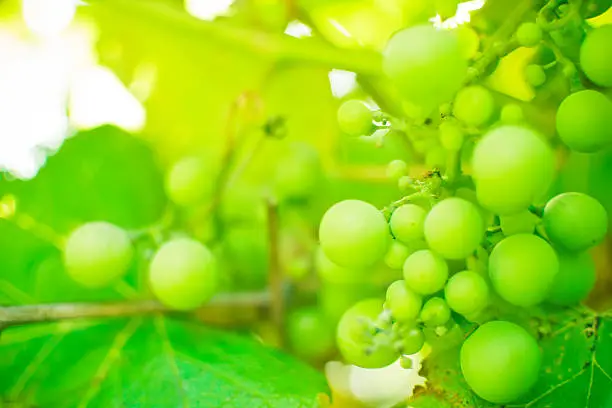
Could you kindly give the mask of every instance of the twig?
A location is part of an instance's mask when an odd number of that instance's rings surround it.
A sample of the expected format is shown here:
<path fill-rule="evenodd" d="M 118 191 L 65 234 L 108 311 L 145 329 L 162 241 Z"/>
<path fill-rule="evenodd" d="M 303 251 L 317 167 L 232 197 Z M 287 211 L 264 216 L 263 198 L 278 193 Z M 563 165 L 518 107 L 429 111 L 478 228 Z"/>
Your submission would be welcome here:
<path fill-rule="evenodd" d="M 283 338 L 284 330 L 284 299 L 283 280 L 279 256 L 279 235 L 278 209 L 277 202 L 272 198 L 268 198 L 266 202 L 267 206 L 268 239 L 269 247 L 268 284 L 270 295 L 270 313 L 271 319 L 278 333 L 278 338 L 281 346 L 285 343 Z"/>

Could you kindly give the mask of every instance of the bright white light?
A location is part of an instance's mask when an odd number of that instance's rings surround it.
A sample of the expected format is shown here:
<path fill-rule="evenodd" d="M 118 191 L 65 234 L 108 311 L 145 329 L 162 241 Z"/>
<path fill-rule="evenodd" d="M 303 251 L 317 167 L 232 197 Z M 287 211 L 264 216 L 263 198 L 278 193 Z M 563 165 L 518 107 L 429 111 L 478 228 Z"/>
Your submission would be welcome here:
<path fill-rule="evenodd" d="M 459 25 L 470 22 L 470 13 L 477 10 L 482 8 L 485 4 L 485 0 L 474 0 L 460 3 L 459 3 L 457 7 L 457 12 L 454 16 L 443 21 L 440 15 L 436 15 L 435 17 L 430 20 L 436 28 L 442 28 L 446 29 L 453 28 L 457 27 Z"/>
<path fill-rule="evenodd" d="M 235 0 L 184 0 L 185 7 L 188 13 L 199 19 L 206 20 L 213 20 L 219 16 L 227 15 L 230 8 L 234 1 Z"/>
<path fill-rule="evenodd" d="M 329 19 L 330 24 L 335 27 L 338 31 L 346 37 L 351 38 L 352 38 L 352 36 L 350 32 L 336 20 L 334 19 Z"/>
<path fill-rule="evenodd" d="M 22 0 L 22 15 L 26 25 L 31 31 L 40 36 L 50 36 L 57 35 L 69 26 L 73 19 L 78 5 L 80 4 L 79 0 Z"/>
<path fill-rule="evenodd" d="M 353 90 L 357 87 L 356 74 L 353 72 L 341 70 L 332 69 L 328 75 L 331 87 L 332 94 L 338 98 L 342 98 Z"/>
<path fill-rule="evenodd" d="M 284 33 L 290 36 L 298 38 L 307 37 L 312 35 L 312 29 L 306 25 L 299 21 L 296 20 L 289 22 L 284 32 Z"/>

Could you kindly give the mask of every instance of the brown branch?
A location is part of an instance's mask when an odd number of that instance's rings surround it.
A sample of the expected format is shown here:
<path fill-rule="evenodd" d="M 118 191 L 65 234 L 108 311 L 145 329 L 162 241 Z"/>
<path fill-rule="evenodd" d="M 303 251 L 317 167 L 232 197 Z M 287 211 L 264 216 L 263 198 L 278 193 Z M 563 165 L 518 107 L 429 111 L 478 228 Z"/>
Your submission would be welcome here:
<path fill-rule="evenodd" d="M 277 202 L 272 198 L 268 198 L 266 202 L 267 206 L 268 239 L 269 245 L 268 281 L 270 296 L 270 313 L 271 319 L 277 331 L 279 341 L 281 346 L 284 345 L 284 296 L 283 279 L 279 255 L 279 231 L 278 208 Z"/>

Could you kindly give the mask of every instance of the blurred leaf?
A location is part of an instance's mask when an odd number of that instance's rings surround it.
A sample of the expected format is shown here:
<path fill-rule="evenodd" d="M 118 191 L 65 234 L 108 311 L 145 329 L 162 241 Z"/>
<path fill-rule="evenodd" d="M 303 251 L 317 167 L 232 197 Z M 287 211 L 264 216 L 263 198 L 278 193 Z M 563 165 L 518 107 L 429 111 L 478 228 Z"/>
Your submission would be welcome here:
<path fill-rule="evenodd" d="M 252 340 L 196 325 L 156 317 L 149 319 L 116 320 L 111 322 L 71 322 L 11 329 L 4 333 L 0 345 L 0 393 L 2 401 L 30 407 L 96 407 L 107 408 L 128 406 L 135 407 L 266 407 L 270 408 L 315 407 L 317 393 L 327 392 L 323 376 L 312 369 L 277 351 L 268 349 Z"/>

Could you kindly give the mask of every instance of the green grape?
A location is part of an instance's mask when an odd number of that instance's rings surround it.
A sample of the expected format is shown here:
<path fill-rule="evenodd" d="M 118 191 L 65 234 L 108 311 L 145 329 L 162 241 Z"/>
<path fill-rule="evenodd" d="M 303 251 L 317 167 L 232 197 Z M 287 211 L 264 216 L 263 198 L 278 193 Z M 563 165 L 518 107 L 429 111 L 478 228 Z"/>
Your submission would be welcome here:
<path fill-rule="evenodd" d="M 595 199 L 585 194 L 574 192 L 569 192 L 555 196 L 546 204 L 542 219 L 544 227 L 549 238 L 553 243 L 573 252 L 579 252 L 590 248 L 602 242 L 607 232 L 608 218 L 605 208 Z"/>
<path fill-rule="evenodd" d="M 429 250 L 419 250 L 412 254 L 407 258 L 403 268 L 404 277 L 407 287 L 419 294 L 424 295 L 432 294 L 442 289 L 448 278 L 449 270 L 448 266 L 445 260 L 435 253 Z"/>
<path fill-rule="evenodd" d="M 410 248 L 403 244 L 395 240 L 393 240 L 384 258 L 384 262 L 389 268 L 394 269 L 402 269 L 404 262 L 411 252 Z"/>
<path fill-rule="evenodd" d="M 435 8 L 439 16 L 443 19 L 447 19 L 454 16 L 457 11 L 457 7 L 459 3 L 459 0 L 434 0 Z"/>
<path fill-rule="evenodd" d="M 437 297 L 431 297 L 423 306 L 420 314 L 420 318 L 423 323 L 429 327 L 435 327 L 444 325 L 451 319 L 451 311 L 448 304 L 444 299 Z"/>
<path fill-rule="evenodd" d="M 494 247 L 489 259 L 489 275 L 494 289 L 503 299 L 516 306 L 529 307 L 541 303 L 546 297 L 559 268 L 559 263 L 556 253 L 548 243 L 543 239 L 534 235 L 522 234 L 517 234 L 504 239 Z"/>
<path fill-rule="evenodd" d="M 177 238 L 163 244 L 154 255 L 149 267 L 149 282 L 153 293 L 162 303 L 171 308 L 181 310 L 187 310 L 197 308 L 210 299 L 217 289 L 219 276 L 213 255 L 208 248 L 199 242 L 188 238 Z"/>
<path fill-rule="evenodd" d="M 595 84 L 604 87 L 612 87 L 612 48 L 609 46 L 612 42 L 612 25 L 604 25 L 590 31 L 583 42 L 580 49 L 580 66 L 587 77 Z"/>
<path fill-rule="evenodd" d="M 412 177 L 408 176 L 403 176 L 398 179 L 398 189 L 403 193 L 415 192 L 414 185 L 414 181 Z"/>
<path fill-rule="evenodd" d="M 406 28 L 395 34 L 389 41 L 383 53 L 383 70 L 395 84 L 402 95 L 409 101 L 426 110 L 432 110 L 441 103 L 451 100 L 453 96 L 461 87 L 466 77 L 467 71 L 467 62 L 463 57 L 457 39 L 453 33 L 443 30 L 438 30 L 428 24 Z"/>
<path fill-rule="evenodd" d="M 518 105 L 514 103 L 510 103 L 503 106 L 500 113 L 500 119 L 502 123 L 507 124 L 519 124 L 524 122 L 524 116 L 523 109 Z"/>
<path fill-rule="evenodd" d="M 553 152 L 541 135 L 530 129 L 516 126 L 502 126 L 489 131 L 476 145 L 472 159 L 472 171 L 477 193 L 478 201 L 487 209 L 497 214 L 509 214 L 516 213 L 527 208 L 534 202 L 545 194 L 553 178 L 555 167 L 555 157 Z"/>
<path fill-rule="evenodd" d="M 351 136 L 361 136 L 371 134 L 374 127 L 372 120 L 373 120 L 373 115 L 369 108 L 362 101 L 356 100 L 348 100 L 339 107 L 337 114 L 338 123 L 341 131 Z"/>
<path fill-rule="evenodd" d="M 595 285 L 596 277 L 596 273 L 594 261 L 590 254 L 586 252 L 576 253 L 557 252 L 559 260 L 559 271 L 554 280 L 551 288 L 546 299 L 551 303 L 561 305 L 569 305 L 578 303 L 587 297 Z"/>
<path fill-rule="evenodd" d="M 416 321 L 423 303 L 422 297 L 408 288 L 404 280 L 398 280 L 389 285 L 386 294 L 386 300 L 385 307 L 390 310 L 391 314 L 395 320 L 406 322 Z"/>
<path fill-rule="evenodd" d="M 480 39 L 477 32 L 471 27 L 467 24 L 464 24 L 457 27 L 454 31 L 457 36 L 461 53 L 463 57 L 467 60 L 473 59 L 477 54 L 480 47 Z"/>
<path fill-rule="evenodd" d="M 447 151 L 441 146 L 437 146 L 428 151 L 425 158 L 425 163 L 427 167 L 432 168 L 444 169 L 446 167 Z"/>
<path fill-rule="evenodd" d="M 573 150 L 586 153 L 598 151 L 612 144 L 612 102 L 602 93 L 592 90 L 583 90 L 571 94 L 564 99 L 557 110 L 556 121 L 556 129 L 562 141 Z"/>
<path fill-rule="evenodd" d="M 389 365 L 398 359 L 399 355 L 391 343 L 390 339 L 386 338 L 385 333 L 380 333 L 374 337 L 374 325 L 378 317 L 383 310 L 383 302 L 378 299 L 368 299 L 359 302 L 345 312 L 339 322 L 336 334 L 336 341 L 341 354 L 348 363 L 365 368 L 381 368 Z M 376 342 L 376 337 L 382 341 Z"/>
<path fill-rule="evenodd" d="M 211 161 L 198 157 L 188 157 L 180 160 L 173 165 L 166 175 L 165 184 L 165 189 L 170 200 L 179 205 L 184 206 L 191 206 L 200 204 L 212 196 L 214 188 L 214 182 L 217 172 L 216 167 Z"/>
<path fill-rule="evenodd" d="M 131 263 L 133 255 L 133 248 L 128 235 L 126 231 L 110 223 L 99 221 L 84 224 L 72 232 L 66 242 L 63 257 L 67 273 L 74 281 L 85 287 L 92 288 L 100 288 L 108 286 L 118 280 L 126 274 Z"/>
<path fill-rule="evenodd" d="M 542 39 L 543 34 L 541 28 L 537 23 L 531 22 L 523 22 L 518 28 L 516 32 L 516 37 L 518 41 L 519 45 L 526 47 L 534 47 L 540 43 Z"/>
<path fill-rule="evenodd" d="M 380 260 L 386 253 L 390 237 L 388 224 L 383 214 L 374 206 L 363 201 L 355 200 L 346 200 L 335 204 L 325 213 L 320 224 L 319 237 L 322 249 L 331 261 L 341 266 L 362 268 L 370 266 Z"/>
<path fill-rule="evenodd" d="M 495 110 L 495 102 L 492 93 L 481 85 L 473 85 L 461 89 L 456 95 L 453 106 L 453 113 L 455 117 L 470 126 L 480 127 L 486 125 L 491 119 Z"/>
<path fill-rule="evenodd" d="M 390 218 L 390 225 L 391 231 L 394 237 L 401 242 L 408 244 L 424 237 L 424 223 L 427 212 L 421 207 L 415 204 L 406 204 L 395 209 Z"/>
<path fill-rule="evenodd" d="M 525 76 L 525 79 L 527 83 L 534 87 L 538 87 L 544 84 L 547 78 L 546 74 L 544 70 L 540 65 L 531 64 L 526 67 L 524 72 Z"/>
<path fill-rule="evenodd" d="M 439 125 L 440 142 L 444 149 L 451 151 L 459 151 L 463 145 L 464 139 L 464 133 L 458 124 L 451 121 L 446 121 Z"/>
<path fill-rule="evenodd" d="M 596 17 L 606 12 L 612 5 L 612 0 L 584 0 L 581 9 L 581 13 L 584 17 L 588 19 Z"/>
<path fill-rule="evenodd" d="M 269 244 L 266 230 L 258 225 L 253 226 L 249 225 L 239 226 L 225 228 L 222 242 L 220 248 L 222 252 L 223 261 L 229 269 L 235 289 L 246 290 L 254 290 L 261 289 L 265 286 L 269 262 L 268 263 Z"/>
<path fill-rule="evenodd" d="M 310 308 L 303 308 L 290 313 L 287 318 L 287 337 L 289 344 L 294 352 L 300 356 L 309 359 L 318 359 L 326 357 L 333 351 L 335 344 L 335 336 L 334 327 L 317 308 Z"/>
<path fill-rule="evenodd" d="M 318 292 L 318 305 L 329 321 L 337 323 L 345 312 L 356 303 L 367 298 L 380 295 L 380 289 L 376 287 L 370 282 L 365 280 L 360 282 L 339 283 L 323 281 Z"/>
<path fill-rule="evenodd" d="M 280 200 L 297 199 L 304 199 L 310 197 L 320 189 L 322 177 L 322 168 L 317 150 L 307 143 L 299 142 L 294 142 L 289 145 L 289 149 L 281 158 L 277 164 L 274 181 L 276 195 Z"/>
<path fill-rule="evenodd" d="M 489 288 L 484 278 L 476 272 L 466 270 L 453 275 L 448 281 L 445 287 L 445 297 L 446 301 L 452 310 L 463 315 L 472 315 L 484 309 L 489 304 Z"/>
<path fill-rule="evenodd" d="M 430 18 L 434 17 L 436 13 L 433 2 L 430 0 L 410 0 L 408 1 L 401 1 L 402 9 L 406 27 L 422 23 L 427 23 Z"/>
<path fill-rule="evenodd" d="M 399 351 L 402 355 L 410 355 L 418 353 L 422 349 L 425 342 L 425 337 L 423 332 L 424 331 L 417 327 L 410 327 L 406 329 L 400 329 L 399 332 L 401 338 L 398 345 Z"/>
<path fill-rule="evenodd" d="M 408 171 L 408 167 L 407 163 L 402 160 L 392 160 L 388 165 L 386 170 L 386 174 L 389 179 L 395 180 L 399 180 L 399 178 L 405 175 Z"/>
<path fill-rule="evenodd" d="M 528 210 L 524 210 L 514 214 L 499 216 L 501 229 L 504 235 L 507 236 L 523 233 L 527 234 L 531 234 L 534 232 L 537 221 L 537 217 Z"/>
<path fill-rule="evenodd" d="M 424 223 L 424 235 L 431 249 L 448 259 L 460 259 L 465 258 L 475 251 L 483 237 L 484 227 L 482 218 L 476 206 L 464 199 L 453 197 L 441 201 L 433 207 L 427 216 Z"/>
<path fill-rule="evenodd" d="M 315 268 L 318 275 L 324 282 L 339 283 L 353 283 L 364 282 L 370 272 L 368 269 L 363 269 L 347 268 L 339 266 L 331 261 L 325 254 L 321 247 L 318 246 L 315 257 Z"/>
<path fill-rule="evenodd" d="M 528 392 L 538 379 L 541 362 L 541 353 L 536 340 L 523 328 L 513 323 L 504 321 L 491 321 L 480 326 L 462 345 L 460 355 L 461 370 L 467 383 L 477 395 L 486 400 L 498 404 L 506 404 L 516 400 Z"/>

